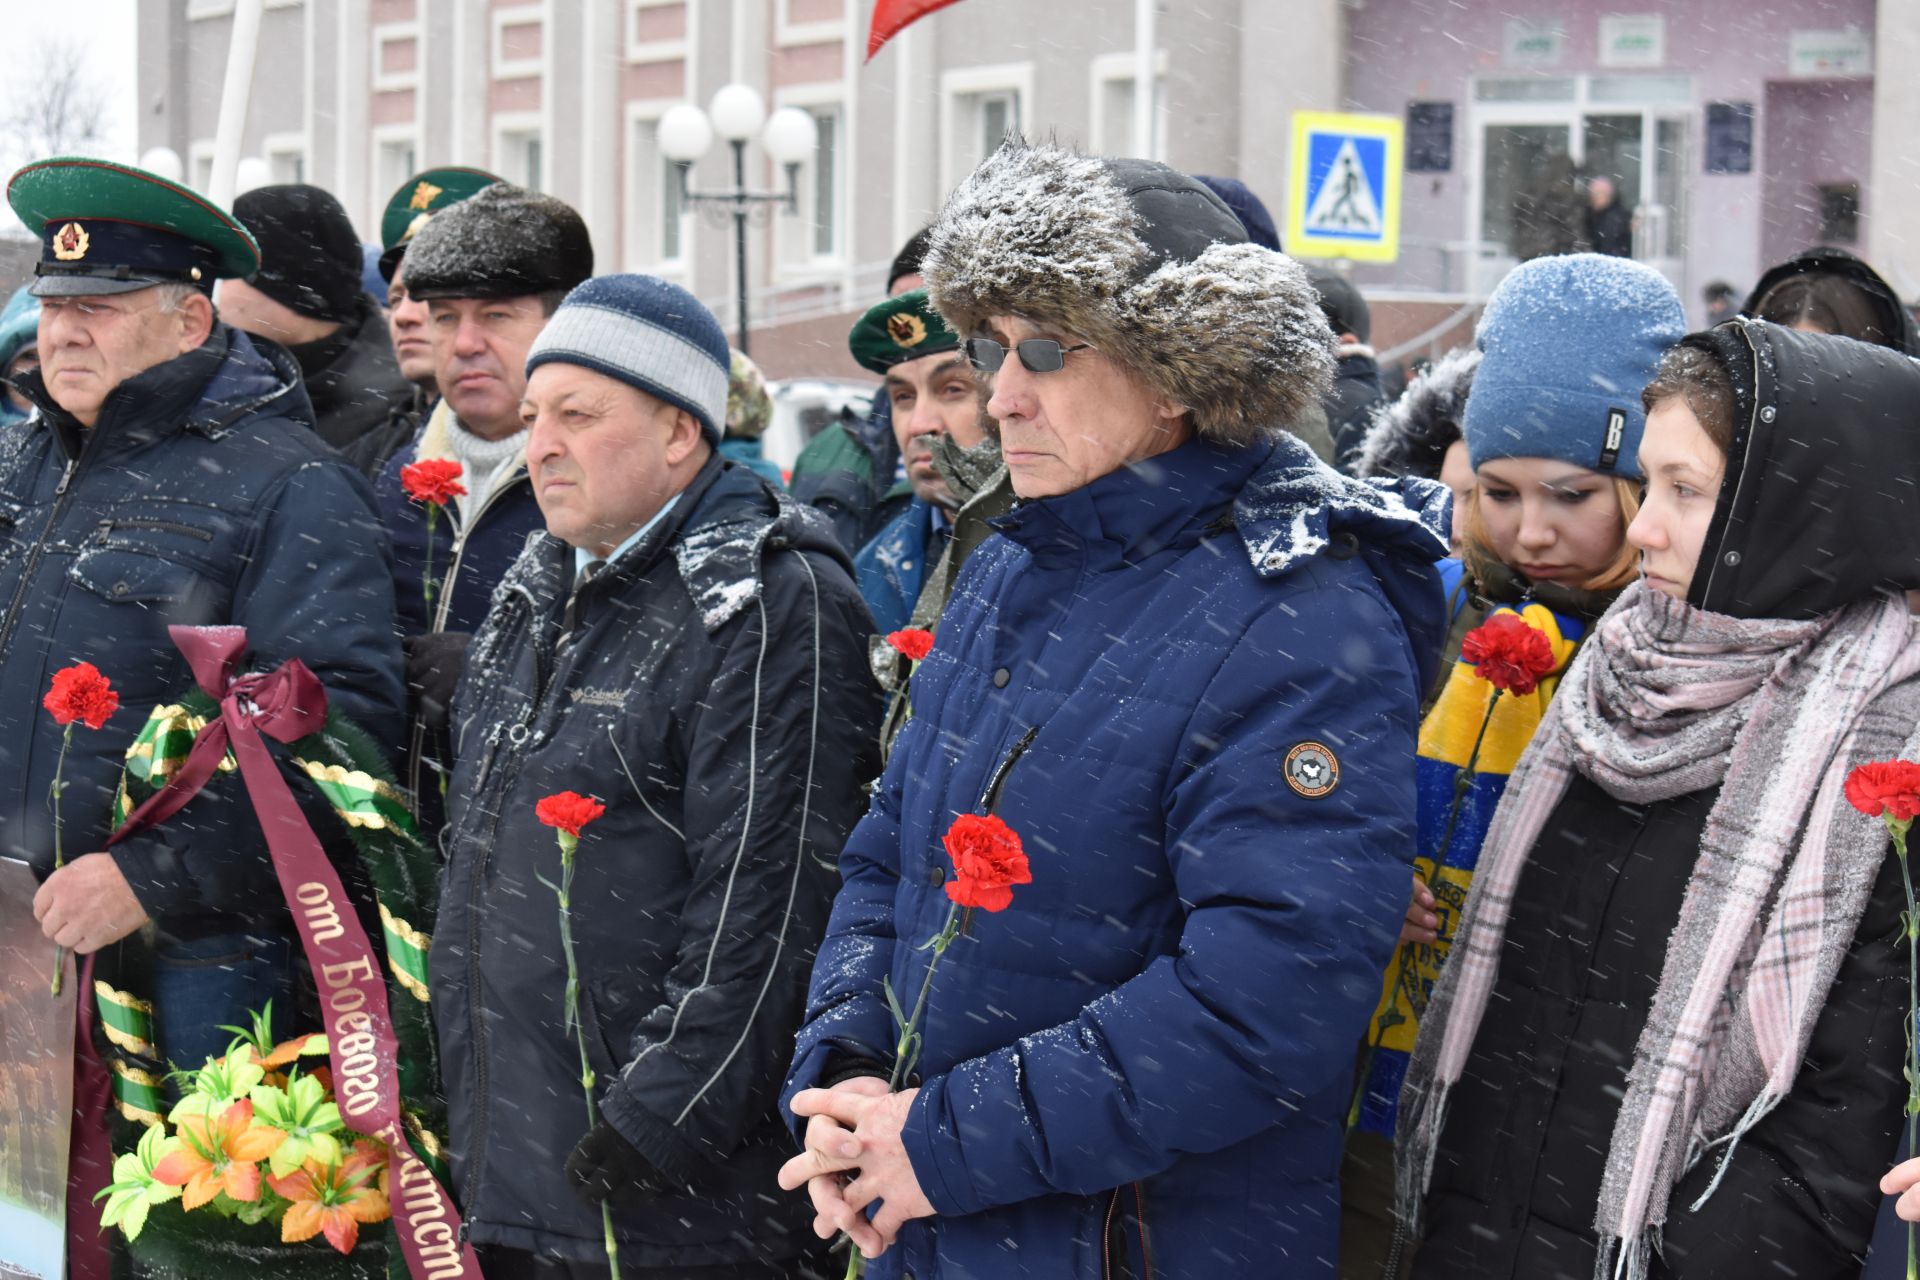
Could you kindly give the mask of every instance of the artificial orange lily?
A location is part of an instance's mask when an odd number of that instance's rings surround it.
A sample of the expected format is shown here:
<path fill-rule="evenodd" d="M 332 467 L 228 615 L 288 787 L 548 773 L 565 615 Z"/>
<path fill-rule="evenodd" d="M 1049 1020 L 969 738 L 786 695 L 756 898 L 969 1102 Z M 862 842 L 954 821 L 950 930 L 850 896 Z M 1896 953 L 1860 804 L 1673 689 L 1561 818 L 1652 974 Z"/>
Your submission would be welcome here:
<path fill-rule="evenodd" d="M 206 1204 L 223 1192 L 237 1202 L 255 1202 L 260 1196 L 261 1172 L 256 1162 L 269 1156 L 286 1137 L 282 1130 L 253 1124 L 253 1106 L 244 1098 L 231 1104 L 217 1116 L 183 1115 L 176 1127 L 183 1144 L 153 1167 L 154 1180 L 183 1188 L 182 1208 L 189 1211 Z"/>
<path fill-rule="evenodd" d="M 325 1166 L 311 1159 L 288 1177 L 268 1177 L 272 1189 L 290 1202 L 282 1222 L 282 1240 L 286 1243 L 298 1243 L 324 1231 L 326 1240 L 340 1253 L 350 1253 L 356 1245 L 360 1225 L 380 1222 L 390 1218 L 391 1209 L 388 1195 L 379 1176 L 385 1169 L 384 1152 L 360 1144 L 342 1164 Z"/>

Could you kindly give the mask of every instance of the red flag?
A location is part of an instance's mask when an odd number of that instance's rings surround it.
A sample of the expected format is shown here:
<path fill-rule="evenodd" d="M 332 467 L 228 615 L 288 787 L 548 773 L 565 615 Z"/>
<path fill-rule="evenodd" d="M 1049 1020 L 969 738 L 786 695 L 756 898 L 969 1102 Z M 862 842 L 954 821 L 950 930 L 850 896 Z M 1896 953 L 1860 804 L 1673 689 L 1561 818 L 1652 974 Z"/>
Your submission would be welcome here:
<path fill-rule="evenodd" d="M 905 27 L 927 15 L 956 2 L 956 0 L 876 0 L 869 36 L 867 60 L 870 61 L 883 45 Z"/>

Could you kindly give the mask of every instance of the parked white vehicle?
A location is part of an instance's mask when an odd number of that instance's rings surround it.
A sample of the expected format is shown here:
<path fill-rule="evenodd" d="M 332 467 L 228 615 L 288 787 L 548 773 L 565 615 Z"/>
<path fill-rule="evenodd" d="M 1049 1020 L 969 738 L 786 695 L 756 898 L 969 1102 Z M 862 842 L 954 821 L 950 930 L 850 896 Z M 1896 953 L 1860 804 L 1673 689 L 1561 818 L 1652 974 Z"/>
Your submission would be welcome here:
<path fill-rule="evenodd" d="M 771 381 L 768 387 L 773 403 L 773 417 L 762 438 L 762 455 L 789 475 L 803 447 L 824 429 L 836 421 L 861 421 L 869 412 L 878 388 L 872 384 L 832 378 L 794 378 Z"/>

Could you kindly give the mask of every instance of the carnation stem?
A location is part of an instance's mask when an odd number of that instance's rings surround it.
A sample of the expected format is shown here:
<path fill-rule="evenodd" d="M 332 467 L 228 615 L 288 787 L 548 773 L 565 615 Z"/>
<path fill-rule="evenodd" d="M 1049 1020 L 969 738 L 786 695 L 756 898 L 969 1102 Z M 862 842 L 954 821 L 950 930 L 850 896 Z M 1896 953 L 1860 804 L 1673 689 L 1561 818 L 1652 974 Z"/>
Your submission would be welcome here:
<path fill-rule="evenodd" d="M 914 1044 L 941 958 L 960 933 L 961 909 L 959 902 L 953 902 L 943 928 L 928 945 L 932 953 L 915 1003 L 905 1022 L 901 1025 L 888 1085 L 888 1093 L 899 1091 L 918 1056 Z M 856 1249 L 849 1254 L 844 1280 L 859 1280 L 864 1275 L 866 1260 Z M 843 1231 L 833 1244 L 835 1250 L 851 1245 L 851 1239 Z"/>
<path fill-rule="evenodd" d="M 566 1001 L 567 1017 L 573 1028 L 580 1060 L 581 1078 L 589 1132 L 598 1124 L 593 1094 L 596 1078 L 588 1056 L 584 1010 L 580 1001 L 580 984 L 571 926 L 570 900 L 578 838 L 569 832 L 562 830 L 556 832 L 561 852 L 561 880 L 555 891 L 559 902 L 559 918 L 562 947 L 567 969 Z M 605 1250 L 612 1279 L 618 1280 L 620 1273 L 617 1245 L 614 1235 L 610 1205 L 602 1200 L 601 1212 Z"/>
<path fill-rule="evenodd" d="M 1477 773 L 1477 761 L 1503 689 L 1496 685 L 1467 761 L 1456 774 L 1452 801 L 1433 864 L 1435 877 L 1444 865 L 1465 798 Z M 1398 1016 L 1397 995 L 1388 1001 L 1375 1024 L 1362 1058 L 1346 1123 L 1349 1133 L 1358 1125 L 1371 1068 L 1381 1040 L 1387 1031 L 1403 1020 Z M 1413 965 L 1414 947 L 1410 943 L 1401 945 L 1389 991 L 1397 994 Z M 1414 1011 L 1416 1019 L 1424 1010 L 1416 1007 Z"/>
<path fill-rule="evenodd" d="M 64 788 L 63 777 L 64 765 L 73 735 L 73 722 L 69 721 L 64 728 L 61 751 L 58 757 L 51 792 L 53 819 L 54 868 L 57 872 L 64 864 L 62 837 L 61 797 Z M 65 947 L 56 945 L 50 991 L 54 998 L 62 993 L 67 951 Z"/>
<path fill-rule="evenodd" d="M 437 503 L 427 502 L 426 507 L 425 522 L 426 526 L 425 555 L 423 570 L 423 593 L 430 629 L 432 621 L 431 617 L 436 591 L 432 570 L 434 538 L 439 507 Z"/>
<path fill-rule="evenodd" d="M 1902 871 L 1902 881 L 1906 901 L 1905 930 L 1909 955 L 1909 1013 L 1906 1023 L 1908 1097 L 1906 1105 L 1907 1129 L 1907 1153 L 1910 1159 L 1920 1154 L 1920 1041 L 1916 1037 L 1916 1016 L 1920 1014 L 1920 949 L 1920 915 L 1916 914 L 1915 893 L 1907 849 L 1907 836 L 1912 822 L 1897 819 L 1888 814 L 1885 818 Z M 1909 1222 L 1907 1226 L 1907 1280 L 1920 1280 L 1920 1252 L 1916 1248 L 1916 1224 Z"/>

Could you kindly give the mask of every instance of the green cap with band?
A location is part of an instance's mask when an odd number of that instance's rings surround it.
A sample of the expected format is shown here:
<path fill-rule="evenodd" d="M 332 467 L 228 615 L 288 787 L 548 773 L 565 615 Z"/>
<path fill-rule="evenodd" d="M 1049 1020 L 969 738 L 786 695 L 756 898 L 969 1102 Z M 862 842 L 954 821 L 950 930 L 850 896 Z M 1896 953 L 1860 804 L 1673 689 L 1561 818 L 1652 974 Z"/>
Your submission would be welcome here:
<path fill-rule="evenodd" d="M 382 215 L 381 228 L 382 255 L 379 263 L 383 276 L 390 281 L 408 243 L 431 216 L 504 179 L 490 172 L 470 167 L 451 166 L 426 170 L 408 179 L 391 196 Z"/>
<path fill-rule="evenodd" d="M 869 309 L 852 328 L 849 337 L 849 348 L 856 362 L 872 372 L 883 375 L 895 365 L 924 356 L 959 349 L 960 341 L 930 304 L 926 289 L 917 289 L 891 298 Z"/>
<path fill-rule="evenodd" d="M 216 279 L 252 277 L 262 262 L 255 239 L 232 215 L 188 188 L 136 167 L 83 157 L 57 157 L 27 165 L 12 176 L 7 189 L 8 202 L 24 224 L 42 238 L 42 254 L 31 291 L 36 296 L 84 296 L 126 292 L 164 283 L 183 283 L 209 290 Z"/>

